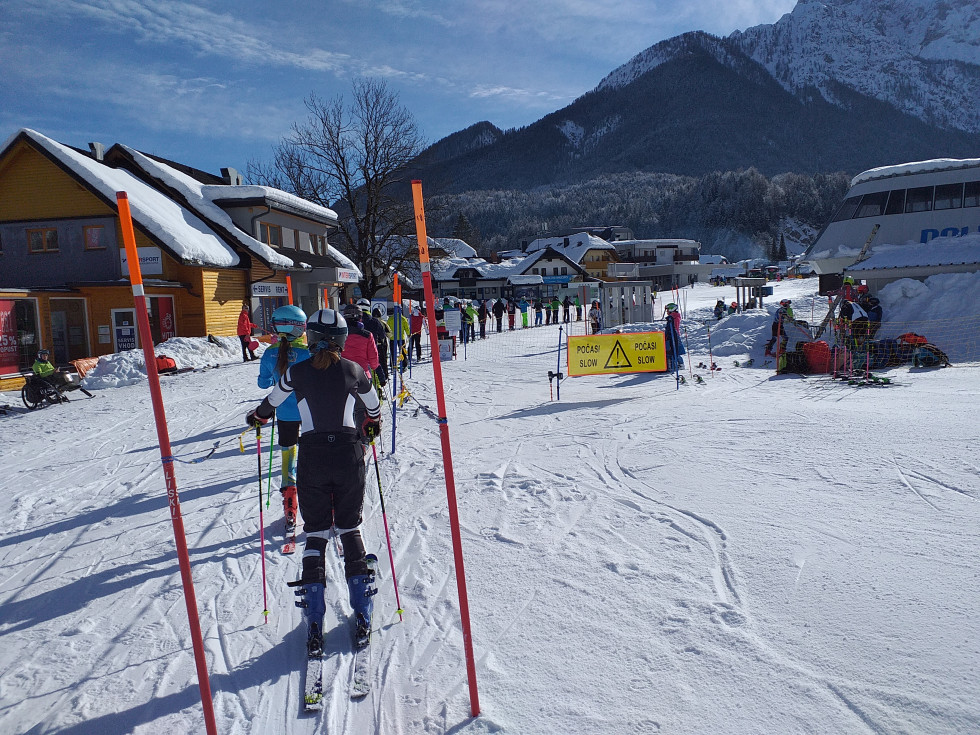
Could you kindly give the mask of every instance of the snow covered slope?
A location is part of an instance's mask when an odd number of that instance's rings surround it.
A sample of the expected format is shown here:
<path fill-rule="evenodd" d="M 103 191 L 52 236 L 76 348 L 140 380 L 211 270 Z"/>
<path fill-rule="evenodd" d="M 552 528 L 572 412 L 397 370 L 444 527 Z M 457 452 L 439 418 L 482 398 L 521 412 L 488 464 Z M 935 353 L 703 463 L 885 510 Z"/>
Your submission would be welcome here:
<path fill-rule="evenodd" d="M 257 366 L 229 355 L 221 368 L 162 378 L 219 729 L 223 735 L 446 735 L 527 735 L 691 733 L 947 733 L 980 731 L 980 624 L 975 556 L 980 537 L 980 475 L 975 458 L 975 415 L 980 395 L 980 364 L 962 364 L 938 372 L 896 368 L 889 388 L 852 388 L 821 377 L 776 376 L 759 365 L 770 316 L 761 311 L 712 321 L 713 358 L 723 369 L 681 386 L 664 374 L 601 376 L 564 380 L 558 401 L 550 400 L 547 371 L 556 369 L 554 326 L 492 336 L 444 367 L 482 711 L 470 720 L 437 424 L 418 405 L 435 406 L 429 365 L 414 366 L 409 386 L 414 397 L 398 415 L 397 452 L 390 453 L 390 419 L 380 466 L 405 619 L 397 622 L 373 467 L 369 471 L 365 542 L 383 558 L 375 636 L 375 692 L 354 704 L 346 697 L 351 655 L 340 559 L 329 552 L 327 709 L 315 718 L 300 715 L 302 622 L 285 582 L 298 576 L 299 560 L 267 549 L 270 617 L 263 625 L 255 434 L 241 436 L 244 414 L 265 393 L 256 387 Z M 117 387 L 31 413 L 15 408 L 0 420 L 0 732 L 38 735 L 201 733 L 204 729 L 161 469 L 145 382 Z M 704 326 L 716 298 L 732 300 L 734 288 L 699 287 L 681 292 L 693 363 L 709 360 Z M 799 317 L 823 314 L 811 280 L 775 284 L 777 298 L 790 297 Z M 272 505 L 263 509 L 267 541 L 282 535 L 282 519 L 274 483 Z M 186 341 L 170 350 L 186 360 Z"/>

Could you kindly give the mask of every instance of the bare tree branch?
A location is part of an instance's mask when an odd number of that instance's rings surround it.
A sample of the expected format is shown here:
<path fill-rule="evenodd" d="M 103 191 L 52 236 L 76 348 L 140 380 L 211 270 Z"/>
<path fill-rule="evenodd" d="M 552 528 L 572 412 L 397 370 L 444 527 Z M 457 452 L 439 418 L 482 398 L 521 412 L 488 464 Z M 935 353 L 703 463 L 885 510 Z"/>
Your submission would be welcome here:
<path fill-rule="evenodd" d="M 407 257 L 414 257 L 414 249 L 406 245 L 412 239 L 400 237 L 414 233 L 414 213 L 406 199 L 400 200 L 394 196 L 394 188 L 402 183 L 403 168 L 423 150 L 424 142 L 413 116 L 383 80 L 362 79 L 354 81 L 349 105 L 341 95 L 331 100 L 324 100 L 313 93 L 304 101 L 309 115 L 305 121 L 293 124 L 290 133 L 274 148 L 274 162 L 269 166 L 248 162 L 247 174 L 250 181 L 278 187 L 338 212 L 339 230 L 332 236 L 333 244 L 352 259 L 362 271 L 361 290 L 368 298 L 390 281 L 392 270 L 401 268 Z"/>

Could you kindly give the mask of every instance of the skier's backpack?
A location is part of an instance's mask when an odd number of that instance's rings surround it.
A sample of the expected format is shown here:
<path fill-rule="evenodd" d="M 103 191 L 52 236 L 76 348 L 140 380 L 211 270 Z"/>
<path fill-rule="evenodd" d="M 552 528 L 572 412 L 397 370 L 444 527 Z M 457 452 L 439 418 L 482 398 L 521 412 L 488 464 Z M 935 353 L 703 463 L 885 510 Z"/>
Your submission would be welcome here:
<path fill-rule="evenodd" d="M 947 355 L 938 347 L 929 343 L 918 345 L 913 354 L 913 362 L 916 367 L 944 367 L 950 365 Z"/>
<path fill-rule="evenodd" d="M 173 358 L 163 355 L 156 357 L 157 372 L 160 374 L 164 374 L 177 371 L 176 362 Z"/>
<path fill-rule="evenodd" d="M 928 343 L 928 339 L 923 336 L 911 332 L 907 333 L 903 333 L 897 337 L 898 340 L 907 344 L 914 345 L 923 345 Z"/>
<path fill-rule="evenodd" d="M 818 374 L 831 372 L 831 353 L 829 345 L 826 341 L 821 340 L 802 344 L 802 349 L 808 373 Z"/>

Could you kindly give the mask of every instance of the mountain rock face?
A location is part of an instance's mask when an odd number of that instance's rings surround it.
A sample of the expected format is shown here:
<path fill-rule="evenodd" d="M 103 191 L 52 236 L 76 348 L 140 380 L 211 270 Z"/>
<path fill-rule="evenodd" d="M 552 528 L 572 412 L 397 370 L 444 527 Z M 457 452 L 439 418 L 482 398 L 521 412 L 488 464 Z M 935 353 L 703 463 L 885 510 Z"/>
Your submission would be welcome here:
<path fill-rule="evenodd" d="M 980 133 L 980 3 L 963 0 L 800 0 L 794 10 L 773 24 L 762 25 L 731 34 L 727 40 L 767 71 L 784 89 L 805 100 L 816 90 L 829 103 L 842 107 L 848 103 L 838 94 L 841 87 L 890 105 L 929 124 L 948 129 Z M 622 87 L 677 56 L 677 38 L 650 47 L 607 76 L 597 88 Z M 705 48 L 723 64 L 735 68 L 740 63 L 730 46 L 719 44 L 714 48 Z"/>
<path fill-rule="evenodd" d="M 793 11 L 771 25 L 760 25 L 730 36 L 749 57 L 762 64 L 785 89 L 797 94 L 814 87 L 831 103 L 836 103 L 835 89 L 839 84 L 869 97 L 887 102 L 899 110 L 941 128 L 980 133 L 980 3 L 967 0 L 842 0 L 801 0 Z"/>
<path fill-rule="evenodd" d="M 844 171 L 852 174 L 874 166 L 939 157 L 975 157 L 980 154 L 980 3 L 964 0 L 804 0 L 778 21 L 719 38 L 702 32 L 687 33 L 652 46 L 609 74 L 595 89 L 564 108 L 520 130 L 504 132 L 484 122 L 441 140 L 421 157 L 419 169 L 444 191 L 501 188 L 528 188 L 572 182 L 601 175 L 641 171 L 699 176 L 714 171 L 756 168 L 766 174 Z"/>

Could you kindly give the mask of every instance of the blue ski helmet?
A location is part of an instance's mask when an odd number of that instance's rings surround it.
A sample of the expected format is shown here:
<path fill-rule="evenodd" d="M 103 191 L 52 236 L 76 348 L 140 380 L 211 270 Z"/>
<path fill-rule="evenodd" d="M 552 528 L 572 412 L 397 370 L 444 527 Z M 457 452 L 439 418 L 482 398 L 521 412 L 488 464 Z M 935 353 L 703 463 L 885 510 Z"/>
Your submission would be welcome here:
<path fill-rule="evenodd" d="M 333 349 L 337 351 L 342 351 L 346 342 L 348 331 L 347 323 L 343 316 L 333 309 L 321 309 L 310 316 L 307 325 L 307 335 L 311 353 L 323 349 Z"/>
<path fill-rule="evenodd" d="M 286 305 L 275 309 L 272 314 L 272 327 L 275 332 L 290 339 L 295 339 L 301 337 L 306 328 L 306 315 L 299 307 L 292 305 Z"/>

